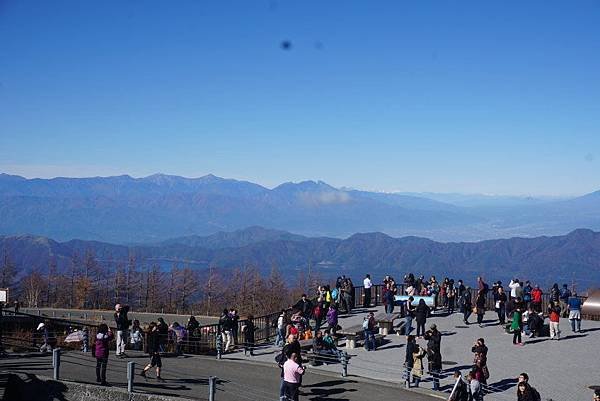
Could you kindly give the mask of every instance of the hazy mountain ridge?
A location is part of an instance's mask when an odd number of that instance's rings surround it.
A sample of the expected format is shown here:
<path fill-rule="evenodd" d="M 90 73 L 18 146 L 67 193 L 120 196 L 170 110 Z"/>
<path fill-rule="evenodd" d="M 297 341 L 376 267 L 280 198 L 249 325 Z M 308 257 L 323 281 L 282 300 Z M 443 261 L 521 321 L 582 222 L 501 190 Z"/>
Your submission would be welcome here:
<path fill-rule="evenodd" d="M 189 178 L 160 174 L 139 178 L 127 176 L 82 178 L 28 179 L 0 173 L 0 234 L 12 235 L 34 233 L 63 241 L 75 238 L 125 244 L 140 243 L 155 243 L 172 238 L 191 235 L 204 236 L 221 231 L 232 231 L 251 226 L 258 226 L 309 236 L 347 237 L 357 232 L 382 232 L 397 237 L 412 235 L 443 241 L 471 241 L 518 236 L 561 235 L 578 228 L 600 229 L 600 191 L 577 198 L 558 200 L 500 197 L 495 204 L 486 196 L 475 197 L 470 204 L 455 193 L 446 198 L 455 200 L 457 204 L 412 195 L 363 191 L 352 189 L 339 189 L 321 181 L 288 182 L 271 189 L 249 182 L 222 178 L 211 175 L 198 178 Z"/>
<path fill-rule="evenodd" d="M 491 240 L 478 242 L 442 243 L 423 238 L 414 237 L 394 238 L 381 233 L 360 233 L 344 239 L 303 237 L 283 232 L 252 227 L 245 230 L 199 238 L 181 238 L 150 246 L 134 246 L 128 247 L 93 241 L 71 241 L 60 243 L 47 238 L 34 236 L 0 237 L 0 250 L 8 253 L 21 272 L 33 269 L 46 270 L 51 259 L 55 259 L 60 269 L 67 269 L 74 254 L 82 255 L 91 250 L 99 260 L 126 263 L 130 255 L 135 255 L 138 260 L 146 264 L 157 263 L 166 268 L 176 261 L 181 266 L 186 264 L 198 268 L 232 268 L 246 266 L 256 266 L 267 273 L 272 266 L 277 266 L 286 274 L 294 274 L 299 269 L 311 267 L 326 277 L 343 273 L 358 275 L 370 272 L 377 275 L 402 274 L 409 271 L 442 276 L 469 277 L 483 274 L 491 279 L 509 279 L 514 276 L 530 278 L 545 283 L 557 281 L 600 284 L 600 233 L 582 229 L 564 236 Z M 212 249 L 186 245 L 191 242 L 211 245 Z"/>

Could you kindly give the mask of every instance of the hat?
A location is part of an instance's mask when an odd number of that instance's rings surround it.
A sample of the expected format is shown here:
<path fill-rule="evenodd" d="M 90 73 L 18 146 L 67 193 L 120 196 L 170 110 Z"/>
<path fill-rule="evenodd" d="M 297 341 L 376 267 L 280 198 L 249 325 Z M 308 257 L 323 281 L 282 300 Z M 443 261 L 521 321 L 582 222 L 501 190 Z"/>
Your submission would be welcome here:
<path fill-rule="evenodd" d="M 436 324 L 432 324 L 430 327 L 431 330 L 435 330 L 437 329 L 437 325 Z"/>
<path fill-rule="evenodd" d="M 39 324 L 37 328 L 38 331 L 45 327 L 45 325 L 43 322 Z"/>

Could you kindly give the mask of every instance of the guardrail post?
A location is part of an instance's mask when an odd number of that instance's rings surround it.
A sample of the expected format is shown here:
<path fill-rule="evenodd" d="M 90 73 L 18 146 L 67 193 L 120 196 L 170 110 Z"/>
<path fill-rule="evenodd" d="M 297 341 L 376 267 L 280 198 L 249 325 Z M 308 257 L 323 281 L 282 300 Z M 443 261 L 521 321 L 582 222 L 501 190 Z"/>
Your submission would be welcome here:
<path fill-rule="evenodd" d="M 135 362 L 131 361 L 129 361 L 127 365 L 127 386 L 128 392 L 129 394 L 133 393 L 134 380 L 135 372 Z"/>
<path fill-rule="evenodd" d="M 348 360 L 348 356 L 346 351 L 342 351 L 341 356 L 342 373 L 342 377 L 347 377 Z"/>
<path fill-rule="evenodd" d="M 53 350 L 52 358 L 53 368 L 53 379 L 55 380 L 59 380 L 60 374 L 60 359 L 61 353 L 60 348 L 57 348 Z"/>
<path fill-rule="evenodd" d="M 208 400 L 211 401 L 215 401 L 216 385 L 216 381 L 217 377 L 213 376 L 210 376 L 209 379 L 209 395 Z"/>

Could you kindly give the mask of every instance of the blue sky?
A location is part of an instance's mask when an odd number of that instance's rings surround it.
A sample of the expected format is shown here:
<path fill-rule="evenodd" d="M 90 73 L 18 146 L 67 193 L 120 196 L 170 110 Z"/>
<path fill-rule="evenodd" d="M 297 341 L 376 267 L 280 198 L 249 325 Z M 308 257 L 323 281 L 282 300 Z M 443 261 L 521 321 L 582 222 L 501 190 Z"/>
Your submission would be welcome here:
<path fill-rule="evenodd" d="M 138 177 L 158 172 L 190 176 L 212 173 L 273 186 L 285 181 L 320 179 L 334 185 L 380 190 L 557 195 L 580 194 L 600 189 L 600 1 L 530 1 L 526 2 L 436 1 L 427 2 L 307 1 L 27 1 L 5 0 L 0 1 L 0 171 L 34 177 L 130 174 Z M 286 39 L 292 44 L 288 51 L 279 46 Z"/>

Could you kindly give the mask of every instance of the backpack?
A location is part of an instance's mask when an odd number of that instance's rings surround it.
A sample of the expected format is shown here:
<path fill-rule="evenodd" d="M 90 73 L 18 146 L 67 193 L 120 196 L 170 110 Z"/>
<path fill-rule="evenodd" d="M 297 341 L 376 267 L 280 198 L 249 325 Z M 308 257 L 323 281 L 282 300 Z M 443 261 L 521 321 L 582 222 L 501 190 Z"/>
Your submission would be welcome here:
<path fill-rule="evenodd" d="M 369 328 L 369 318 L 364 318 L 362 325 L 362 327 L 364 330 L 368 330 Z"/>

